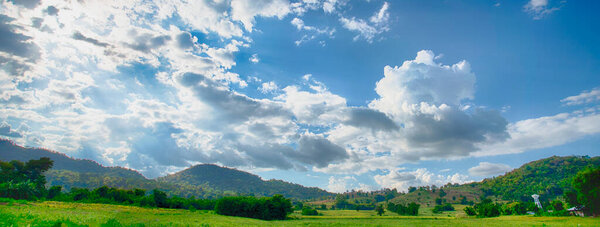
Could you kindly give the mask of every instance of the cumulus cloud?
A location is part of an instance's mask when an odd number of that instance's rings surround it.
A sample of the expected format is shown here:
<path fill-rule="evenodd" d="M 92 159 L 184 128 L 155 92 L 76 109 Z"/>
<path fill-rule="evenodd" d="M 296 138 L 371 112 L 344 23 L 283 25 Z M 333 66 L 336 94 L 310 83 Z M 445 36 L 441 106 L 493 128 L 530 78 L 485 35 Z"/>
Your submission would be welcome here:
<path fill-rule="evenodd" d="M 444 175 L 436 174 L 429 172 L 426 168 L 421 168 L 414 171 L 409 171 L 393 170 L 386 174 L 382 175 L 375 175 L 374 178 L 379 185 L 384 188 L 394 188 L 400 191 L 407 191 L 409 186 L 422 186 L 435 185 L 440 186 L 444 185 L 448 183 L 461 183 L 459 184 L 470 182 L 468 179 L 468 176 L 462 175 L 457 173 L 453 175 Z"/>
<path fill-rule="evenodd" d="M 289 154 L 290 157 L 303 163 L 309 164 L 313 165 L 317 167 L 324 167 L 333 162 L 341 161 L 349 157 L 345 149 L 339 146 L 320 136 L 314 135 L 303 135 L 298 142 L 298 151 L 293 153 Z"/>
<path fill-rule="evenodd" d="M 369 128 L 376 130 L 383 130 L 387 131 L 394 130 L 398 130 L 399 128 L 397 124 L 385 114 L 376 110 L 365 108 L 353 108 L 350 112 L 350 116 L 349 120 L 345 121 L 345 124 L 354 126 L 358 127 Z"/>
<path fill-rule="evenodd" d="M 503 174 L 513 169 L 509 166 L 505 164 L 495 163 L 484 162 L 480 162 L 478 165 L 468 169 L 470 175 L 475 176 L 489 176 Z"/>
<path fill-rule="evenodd" d="M 417 104 L 424 102 L 437 105 L 443 104 L 452 105 L 458 105 L 464 99 L 473 99 L 475 79 L 475 75 L 471 71 L 469 63 L 464 60 L 452 65 L 443 65 L 435 62 L 435 54 L 429 50 L 423 50 L 418 52 L 414 60 L 405 61 L 401 66 L 391 67 L 387 65 L 384 69 L 384 78 L 377 82 L 375 90 L 380 97 L 369 105 L 373 107 L 391 112 L 406 111 L 408 105 Z"/>

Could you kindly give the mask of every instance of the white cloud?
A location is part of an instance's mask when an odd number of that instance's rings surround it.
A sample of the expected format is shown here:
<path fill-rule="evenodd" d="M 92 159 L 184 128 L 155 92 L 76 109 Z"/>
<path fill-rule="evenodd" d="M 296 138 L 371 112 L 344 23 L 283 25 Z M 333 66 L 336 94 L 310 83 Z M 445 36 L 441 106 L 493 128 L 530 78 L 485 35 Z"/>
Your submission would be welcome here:
<path fill-rule="evenodd" d="M 475 176 L 489 176 L 503 174 L 513 169 L 509 166 L 505 164 L 495 163 L 484 162 L 480 162 L 478 165 L 468 169 L 470 175 Z"/>
<path fill-rule="evenodd" d="M 335 32 L 335 29 L 323 28 L 319 28 L 305 25 L 303 20 L 299 18 L 295 17 L 297 18 L 292 19 L 291 24 L 295 26 L 299 31 L 306 31 L 307 34 L 303 35 L 301 39 L 294 42 L 298 46 L 304 43 L 314 39 L 321 35 L 324 35 L 330 37 L 328 38 L 332 38 Z M 311 34 L 313 35 L 308 35 Z"/>
<path fill-rule="evenodd" d="M 362 19 L 358 19 L 354 17 L 348 18 L 341 16 L 339 20 L 342 24 L 342 26 L 348 30 L 358 32 L 359 34 L 353 38 L 355 41 L 361 38 L 365 39 L 367 42 L 371 43 L 375 37 L 377 35 L 389 30 L 387 23 L 389 18 L 389 14 L 388 10 L 389 6 L 388 2 L 384 2 L 384 3 L 381 9 L 373 15 L 371 16 L 369 20 L 372 23 L 370 24 L 366 21 Z"/>
<path fill-rule="evenodd" d="M 231 9 L 232 19 L 240 21 L 243 23 L 244 27 L 247 31 L 252 31 L 254 22 L 254 16 L 269 17 L 276 17 L 280 19 L 287 15 L 290 11 L 290 3 L 286 0 L 231 0 Z"/>
<path fill-rule="evenodd" d="M 388 173 L 384 175 L 375 175 L 374 178 L 379 185 L 384 188 L 394 188 L 400 191 L 407 191 L 409 186 L 424 186 L 433 185 L 440 186 L 444 185 L 448 183 L 464 183 L 471 182 L 468 180 L 468 176 L 462 175 L 457 173 L 453 175 L 442 175 L 436 174 L 429 172 L 426 168 L 421 168 L 414 171 L 406 171 L 392 170 Z"/>
<path fill-rule="evenodd" d="M 262 83 L 261 87 L 258 88 L 261 92 L 267 94 L 265 93 L 270 93 L 278 90 L 279 89 L 276 83 L 272 81 L 267 82 L 263 83 Z"/>
<path fill-rule="evenodd" d="M 258 54 L 253 54 L 249 59 L 250 62 L 255 63 L 257 63 L 261 60 L 258 58 Z"/>
<path fill-rule="evenodd" d="M 342 23 L 343 27 L 351 31 L 355 31 L 360 33 L 353 39 L 356 40 L 361 37 L 365 39 L 369 42 L 372 42 L 373 38 L 378 34 L 382 32 L 375 27 L 370 25 L 365 21 L 361 19 L 340 17 L 340 22 Z"/>
<path fill-rule="evenodd" d="M 300 90 L 297 86 L 290 86 L 283 88 L 283 94 L 274 99 L 282 101 L 284 106 L 291 111 L 300 123 L 319 125 L 328 125 L 339 121 L 343 110 L 346 106 L 346 101 L 343 97 L 333 94 L 326 90 L 318 90 L 322 88 L 317 86 L 313 87 L 314 92 L 304 91 Z"/>
<path fill-rule="evenodd" d="M 378 24 L 387 23 L 387 22 L 389 18 L 389 14 L 388 10 L 389 6 L 388 2 L 384 2 L 384 3 L 380 10 L 370 18 L 370 21 L 375 24 Z"/>
<path fill-rule="evenodd" d="M 592 112 L 584 113 L 577 111 L 573 113 L 562 113 L 555 115 L 523 120 L 509 124 L 507 128 L 510 138 L 503 142 L 488 144 L 482 144 L 478 152 L 472 154 L 476 156 L 484 156 L 505 154 L 520 153 L 527 151 L 561 145 L 577 140 L 589 135 L 600 133 L 600 115 L 596 111 Z"/>
<path fill-rule="evenodd" d="M 579 94 L 580 95 L 570 96 L 561 100 L 561 102 L 568 106 L 579 105 L 597 102 L 600 101 L 600 88 L 595 88 L 590 91 L 585 91 Z"/>
<path fill-rule="evenodd" d="M 379 99 L 373 101 L 369 106 L 391 113 L 395 113 L 411 111 L 409 106 L 413 104 L 419 104 L 423 102 L 439 105 L 443 104 L 452 105 L 458 105 L 464 99 L 473 99 L 475 79 L 475 75 L 471 71 L 469 63 L 463 60 L 453 65 L 443 65 L 435 62 L 435 54 L 431 51 L 427 50 L 423 50 L 418 52 L 414 60 L 406 61 L 399 67 L 394 67 L 386 66 L 384 69 L 384 78 L 377 82 L 375 90 L 380 97 Z"/>
<path fill-rule="evenodd" d="M 555 7 L 550 7 L 549 4 L 548 0 L 531 0 L 524 6 L 524 10 L 532 15 L 534 20 L 539 20 L 555 11 L 559 10 L 561 6 Z"/>
<path fill-rule="evenodd" d="M 327 191 L 333 192 L 336 193 L 341 193 L 355 189 L 358 184 L 357 178 L 350 176 L 341 177 L 337 178 L 333 176 L 330 176 L 327 187 Z"/>

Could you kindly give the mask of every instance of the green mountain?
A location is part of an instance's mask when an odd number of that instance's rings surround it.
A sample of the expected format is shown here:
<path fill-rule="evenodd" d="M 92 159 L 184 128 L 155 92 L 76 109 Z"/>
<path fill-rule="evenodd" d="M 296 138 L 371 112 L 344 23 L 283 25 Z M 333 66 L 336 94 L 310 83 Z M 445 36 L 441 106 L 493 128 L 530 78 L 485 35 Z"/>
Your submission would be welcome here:
<path fill-rule="evenodd" d="M 438 198 L 450 203 L 458 203 L 468 201 L 478 202 L 481 196 L 492 196 L 503 200 L 516 201 L 528 201 L 532 200 L 531 195 L 536 194 L 540 195 L 540 200 L 545 201 L 553 199 L 563 195 L 563 192 L 572 188 L 571 183 L 574 176 L 580 171 L 592 166 L 600 166 L 600 156 L 596 157 L 580 156 L 567 156 L 565 157 L 554 156 L 531 162 L 525 164 L 520 167 L 500 176 L 485 179 L 480 182 L 475 182 L 461 185 L 457 184 L 447 184 L 441 188 L 445 192 L 440 197 L 440 188 L 431 187 L 430 186 L 415 188 L 407 193 L 401 193 L 390 201 L 398 203 L 416 202 L 428 206 L 435 205 L 435 200 Z"/>
<path fill-rule="evenodd" d="M 264 181 L 258 176 L 238 170 L 206 164 L 194 166 L 177 173 L 156 179 L 148 179 L 136 171 L 120 167 L 105 167 L 94 161 L 83 159 L 75 159 L 54 151 L 37 148 L 27 148 L 19 146 L 8 140 L 0 139 L 0 160 L 5 161 L 18 160 L 24 162 L 33 159 L 38 159 L 42 157 L 48 157 L 55 162 L 53 168 L 46 173 L 47 182 L 50 186 L 60 185 L 68 190 L 74 187 L 89 188 L 96 188 L 104 185 L 108 186 L 128 189 L 135 188 L 150 190 L 157 188 L 170 194 L 185 197 L 194 196 L 198 198 L 215 198 L 227 195 L 244 195 L 251 194 L 259 196 L 271 196 L 275 194 L 281 194 L 289 198 L 304 199 L 311 199 L 334 195 L 319 188 L 308 187 L 279 180 Z"/>
<path fill-rule="evenodd" d="M 479 186 L 486 195 L 497 195 L 504 199 L 511 200 L 519 200 L 530 199 L 532 194 L 538 194 L 543 197 L 550 198 L 561 196 L 566 189 L 571 189 L 571 182 L 574 176 L 580 171 L 588 167 L 600 166 L 600 156 L 590 158 L 587 156 L 567 156 L 565 157 L 554 156 L 547 158 L 527 163 L 519 168 L 505 174 L 505 175 L 489 179 L 486 179 L 479 183 Z"/>
<path fill-rule="evenodd" d="M 173 174 L 158 178 L 157 181 L 162 182 L 179 185 L 206 185 L 212 188 L 223 191 L 232 191 L 243 194 L 247 194 L 259 196 L 267 196 L 275 194 L 281 194 L 287 197 L 299 198 L 303 199 L 324 197 L 334 195 L 316 187 L 308 187 L 279 180 L 273 180 L 265 181 L 255 175 L 234 169 L 219 166 L 210 164 L 197 165 Z"/>
<path fill-rule="evenodd" d="M 33 159 L 38 159 L 42 157 L 47 157 L 54 161 L 54 164 L 52 170 L 65 170 L 82 173 L 98 174 L 104 176 L 129 178 L 141 180 L 146 179 L 145 177 L 136 171 L 120 167 L 105 167 L 94 161 L 83 159 L 76 159 L 69 157 L 64 154 L 49 150 L 37 148 L 27 148 L 16 145 L 12 141 L 0 139 L 0 160 L 6 161 L 17 160 L 24 162 Z"/>

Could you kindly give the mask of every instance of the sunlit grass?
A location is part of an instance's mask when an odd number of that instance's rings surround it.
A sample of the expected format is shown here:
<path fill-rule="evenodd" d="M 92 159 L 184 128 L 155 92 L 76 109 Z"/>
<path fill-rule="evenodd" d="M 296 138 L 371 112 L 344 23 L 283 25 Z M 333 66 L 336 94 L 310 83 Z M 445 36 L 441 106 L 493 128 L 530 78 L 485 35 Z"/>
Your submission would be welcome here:
<path fill-rule="evenodd" d="M 115 226 L 121 225 L 126 226 L 600 226 L 600 219 L 571 217 L 502 216 L 497 218 L 481 218 L 461 217 L 460 211 L 448 212 L 434 215 L 406 216 L 400 216 L 388 211 L 382 216 L 377 216 L 374 211 L 336 210 L 318 211 L 322 214 L 318 216 L 304 216 L 297 212 L 289 216 L 291 220 L 277 221 L 265 221 L 253 219 L 218 215 L 211 211 L 194 211 L 170 209 L 146 208 L 131 206 L 54 202 L 15 202 L 9 203 L 0 201 L 0 226 L 52 226 L 60 223 L 64 226 L 75 226 L 79 225 L 100 226 L 104 224 Z M 423 208 L 421 212 L 425 211 L 431 208 Z"/>

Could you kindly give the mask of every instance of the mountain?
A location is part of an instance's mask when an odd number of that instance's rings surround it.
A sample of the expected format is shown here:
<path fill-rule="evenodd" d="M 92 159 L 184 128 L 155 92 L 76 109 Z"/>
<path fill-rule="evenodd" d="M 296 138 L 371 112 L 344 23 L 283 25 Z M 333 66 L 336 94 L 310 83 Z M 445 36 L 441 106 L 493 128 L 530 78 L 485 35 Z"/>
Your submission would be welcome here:
<path fill-rule="evenodd" d="M 527 163 L 520 167 L 509 172 L 504 175 L 497 177 L 483 180 L 479 185 L 483 192 L 488 195 L 497 195 L 507 200 L 530 199 L 532 194 L 538 194 L 543 197 L 552 198 L 562 195 L 566 189 L 571 189 L 571 183 L 574 176 L 580 171 L 589 167 L 600 166 L 600 156 L 590 158 L 587 156 L 569 156 L 565 157 L 554 156 L 547 158 Z"/>
<path fill-rule="evenodd" d="M 567 156 L 565 157 L 553 156 L 551 157 L 527 163 L 518 168 L 499 176 L 482 180 L 484 181 L 464 184 L 448 184 L 440 188 L 444 191 L 445 196 L 440 196 L 440 190 L 429 186 L 416 188 L 407 193 L 402 193 L 390 201 L 398 203 L 416 202 L 425 205 L 434 205 L 436 199 L 440 198 L 450 203 L 460 203 L 463 196 L 465 201 L 469 201 L 478 202 L 481 196 L 493 196 L 502 200 L 515 201 L 529 201 L 532 199 L 531 195 L 536 194 L 540 195 L 540 200 L 545 201 L 550 200 L 563 195 L 563 191 L 572 189 L 571 184 L 573 177 L 580 171 L 592 166 L 600 166 L 600 156 L 595 157 L 581 156 Z"/>
<path fill-rule="evenodd" d="M 260 196 L 267 196 L 275 194 L 281 194 L 286 197 L 290 197 L 304 199 L 326 197 L 334 194 L 315 187 L 308 187 L 279 180 L 271 180 L 265 181 L 255 175 L 234 169 L 219 166 L 211 164 L 203 164 L 197 165 L 173 174 L 158 178 L 157 181 L 180 185 L 192 184 L 193 185 L 206 185 L 212 188 L 223 191 L 232 191 L 243 194 L 248 194 Z"/>
<path fill-rule="evenodd" d="M 27 148 L 19 146 L 8 140 L 0 139 L 0 160 L 5 161 L 18 160 L 24 162 L 33 159 L 38 159 L 42 157 L 47 157 L 54 161 L 54 164 L 52 170 L 65 170 L 82 173 L 87 173 L 100 174 L 104 176 L 118 177 L 138 179 L 146 179 L 145 177 L 136 171 L 120 167 L 105 167 L 94 161 L 83 159 L 75 159 L 67 156 L 67 155 L 53 151 L 39 148 Z"/>
<path fill-rule="evenodd" d="M 128 189 L 135 188 L 150 190 L 157 188 L 170 194 L 185 197 L 194 196 L 198 198 L 215 198 L 227 195 L 244 195 L 251 194 L 259 196 L 271 196 L 275 194 L 281 194 L 289 198 L 304 199 L 311 199 L 334 195 L 316 187 L 308 187 L 279 180 L 264 181 L 258 176 L 245 172 L 229 168 L 208 164 L 194 166 L 174 174 L 156 179 L 147 179 L 135 170 L 119 167 L 105 167 L 94 161 L 83 159 L 75 159 L 61 153 L 45 149 L 18 146 L 9 140 L 0 139 L 0 160 L 5 161 L 18 160 L 24 162 L 33 159 L 38 159 L 42 157 L 48 157 L 55 162 L 52 168 L 45 174 L 49 185 L 60 185 L 69 190 L 74 187 L 89 188 L 96 188 L 104 185 L 108 186 Z"/>

